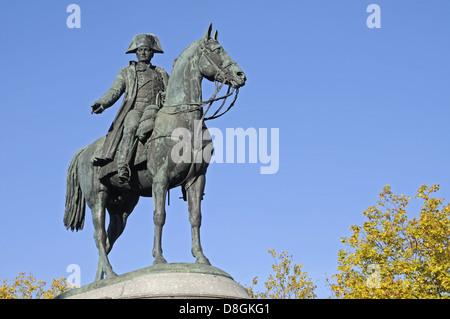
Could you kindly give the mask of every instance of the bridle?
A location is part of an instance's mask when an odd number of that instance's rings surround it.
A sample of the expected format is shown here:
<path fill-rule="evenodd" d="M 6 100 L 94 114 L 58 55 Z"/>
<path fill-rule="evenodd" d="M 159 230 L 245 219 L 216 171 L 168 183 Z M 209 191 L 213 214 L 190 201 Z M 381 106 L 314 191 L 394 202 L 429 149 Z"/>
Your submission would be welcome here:
<path fill-rule="evenodd" d="M 227 82 L 231 83 L 231 77 L 229 68 L 233 65 L 237 65 L 235 64 L 237 63 L 231 60 L 230 61 L 226 66 L 219 66 L 209 55 L 219 48 L 217 48 L 213 50 L 204 44 L 202 48 L 201 47 L 201 52 L 200 57 L 205 57 L 215 70 L 214 81 L 220 81 L 220 79 L 222 79 L 222 83 Z"/>
<path fill-rule="evenodd" d="M 234 105 L 239 92 L 239 88 L 231 88 L 231 80 L 230 67 L 237 64 L 233 60 L 225 66 L 220 66 L 208 55 L 215 51 L 204 45 L 202 45 L 199 58 L 204 57 L 215 70 L 214 79 L 216 89 L 211 98 L 205 101 L 181 103 L 173 105 L 165 105 L 160 111 L 167 114 L 174 115 L 183 112 L 190 112 L 202 109 L 205 105 L 209 104 L 205 111 L 203 113 L 201 120 L 202 122 L 208 120 L 215 119 L 227 113 Z M 218 101 L 223 100 L 221 106 L 209 117 L 205 117 L 214 102 Z M 232 96 L 233 94 L 235 95 L 231 103 L 223 113 L 219 113 L 225 104 L 228 97 Z M 225 83 L 228 83 L 227 93 L 221 97 L 216 97 L 223 87 Z M 194 106 L 196 107 L 178 110 L 169 111 L 163 108 L 173 108 L 181 106 Z"/>
<path fill-rule="evenodd" d="M 215 70 L 214 80 L 216 86 L 216 90 L 213 96 L 214 99 L 217 94 L 222 88 L 225 83 L 229 82 L 227 93 L 222 97 L 216 100 L 223 99 L 223 103 L 212 116 L 206 118 L 204 117 L 205 121 L 217 118 L 223 115 L 229 111 L 233 107 L 236 100 L 239 92 L 239 88 L 236 89 L 231 87 L 231 80 L 230 67 L 237 64 L 232 60 L 225 66 L 219 66 L 212 59 L 209 54 L 213 52 L 210 48 L 204 45 L 202 49 L 201 56 L 205 57 Z M 223 112 L 218 114 L 225 104 L 226 100 L 229 96 L 233 95 L 235 92 L 235 96 L 229 107 Z M 204 115 L 208 112 L 212 104 L 211 102 L 208 107 L 204 113 Z M 221 79 L 222 81 L 220 86 L 217 85 Z"/>

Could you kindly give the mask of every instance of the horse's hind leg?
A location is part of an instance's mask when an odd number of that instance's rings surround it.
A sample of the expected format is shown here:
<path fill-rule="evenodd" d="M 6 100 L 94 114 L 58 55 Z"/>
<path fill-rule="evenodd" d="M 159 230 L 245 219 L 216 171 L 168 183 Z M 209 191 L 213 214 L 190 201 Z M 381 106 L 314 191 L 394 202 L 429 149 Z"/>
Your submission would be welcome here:
<path fill-rule="evenodd" d="M 108 255 L 115 242 L 120 236 L 123 232 L 125 228 L 128 216 L 131 214 L 139 199 L 139 196 L 130 194 L 124 194 L 115 196 L 114 200 L 107 204 L 107 209 L 110 216 L 110 220 L 107 233 L 107 238 L 106 251 Z"/>
<path fill-rule="evenodd" d="M 192 253 L 195 258 L 197 263 L 200 263 L 210 265 L 210 263 L 203 253 L 200 238 L 201 214 L 201 202 L 205 186 L 205 175 L 201 175 L 186 189 L 187 195 L 188 206 L 189 214 L 189 219 L 191 224 L 192 240 Z"/>
<path fill-rule="evenodd" d="M 93 222 L 95 231 L 94 232 L 94 238 L 98 249 L 99 257 L 98 267 L 97 269 L 95 281 L 103 279 L 105 273 L 109 277 L 117 275 L 113 270 L 107 256 L 107 234 L 105 228 L 105 219 L 106 209 L 107 191 L 101 190 L 96 194 L 95 199 L 96 199 L 94 205 L 90 205 L 92 213 Z"/>

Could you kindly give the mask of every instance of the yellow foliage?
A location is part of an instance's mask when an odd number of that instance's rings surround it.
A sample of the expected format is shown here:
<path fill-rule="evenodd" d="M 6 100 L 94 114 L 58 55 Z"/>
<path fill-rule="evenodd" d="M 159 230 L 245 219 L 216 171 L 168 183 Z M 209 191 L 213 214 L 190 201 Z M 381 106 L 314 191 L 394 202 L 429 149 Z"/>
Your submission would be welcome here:
<path fill-rule="evenodd" d="M 31 274 L 27 275 L 23 272 L 20 272 L 15 278 L 13 283 L 8 286 L 7 279 L 4 279 L 0 287 L 0 299 L 52 299 L 61 293 L 73 288 L 69 283 L 67 283 L 65 278 L 53 279 L 50 287 L 45 291 L 46 282 L 41 280 L 37 281 Z"/>
<path fill-rule="evenodd" d="M 264 283 L 267 290 L 264 292 L 255 292 L 254 288 L 252 288 L 258 284 L 258 277 L 253 278 L 253 287 L 250 287 L 247 287 L 250 297 L 254 298 L 271 299 L 310 299 L 315 298 L 318 296 L 314 293 L 316 286 L 309 277 L 307 272 L 301 272 L 302 264 L 297 264 L 291 265 L 293 258 L 286 252 L 278 253 L 278 262 L 276 258 L 277 255 L 274 249 L 268 250 L 274 259 L 274 263 L 272 267 L 274 274 L 269 276 L 267 281 Z"/>
<path fill-rule="evenodd" d="M 430 196 L 439 190 L 439 185 L 430 186 L 423 185 L 419 189 L 415 197 L 424 201 L 418 218 L 407 219 L 406 210 L 410 200 L 409 196 L 392 194 L 390 185 L 386 185 L 383 190 L 376 205 L 368 208 L 362 213 L 369 219 L 361 226 L 353 225 L 350 229 L 354 232 L 349 238 L 342 238 L 342 243 L 349 247 L 338 252 L 338 269 L 339 273 L 331 276 L 337 281 L 329 285 L 337 298 L 450 298 L 450 205 L 443 205 L 443 200 Z"/>

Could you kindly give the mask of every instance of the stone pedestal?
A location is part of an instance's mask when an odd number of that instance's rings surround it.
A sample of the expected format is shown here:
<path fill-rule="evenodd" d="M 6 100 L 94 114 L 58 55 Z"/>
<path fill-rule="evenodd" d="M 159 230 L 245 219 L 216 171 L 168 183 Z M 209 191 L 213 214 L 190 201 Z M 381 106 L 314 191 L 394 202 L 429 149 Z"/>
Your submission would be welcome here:
<path fill-rule="evenodd" d="M 185 298 L 230 298 L 237 299 L 249 298 L 247 290 L 239 284 L 227 273 L 215 267 L 205 265 L 188 263 L 173 263 L 156 265 L 141 269 L 112 278 L 107 279 L 65 292 L 56 297 L 59 299 L 139 299 L 162 298 L 174 298 L 178 299 Z"/>

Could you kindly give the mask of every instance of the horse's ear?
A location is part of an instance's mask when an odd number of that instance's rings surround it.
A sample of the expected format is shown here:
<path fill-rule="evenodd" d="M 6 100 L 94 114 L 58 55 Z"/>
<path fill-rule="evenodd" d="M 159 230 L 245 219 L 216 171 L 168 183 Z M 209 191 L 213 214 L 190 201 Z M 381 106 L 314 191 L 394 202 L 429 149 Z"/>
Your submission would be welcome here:
<path fill-rule="evenodd" d="M 206 42 L 207 41 L 211 38 L 212 28 L 212 23 L 211 23 L 208 28 L 203 37 L 202 40 Z"/>
<path fill-rule="evenodd" d="M 218 43 L 218 32 L 216 29 L 214 36 L 214 41 L 215 39 Z"/>

